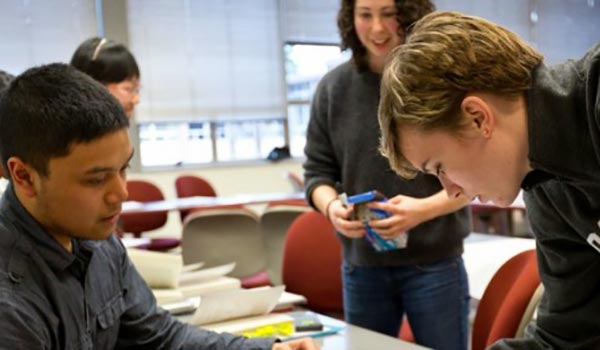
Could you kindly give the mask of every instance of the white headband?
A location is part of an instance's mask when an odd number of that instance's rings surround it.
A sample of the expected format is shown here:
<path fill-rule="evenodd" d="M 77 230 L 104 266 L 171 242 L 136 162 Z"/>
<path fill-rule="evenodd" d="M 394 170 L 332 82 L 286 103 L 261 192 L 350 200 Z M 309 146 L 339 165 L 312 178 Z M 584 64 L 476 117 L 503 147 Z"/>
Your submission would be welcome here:
<path fill-rule="evenodd" d="M 102 47 L 106 42 L 107 41 L 106 38 L 102 38 L 98 44 L 96 48 L 92 57 L 92 61 L 96 60 L 99 53 Z"/>

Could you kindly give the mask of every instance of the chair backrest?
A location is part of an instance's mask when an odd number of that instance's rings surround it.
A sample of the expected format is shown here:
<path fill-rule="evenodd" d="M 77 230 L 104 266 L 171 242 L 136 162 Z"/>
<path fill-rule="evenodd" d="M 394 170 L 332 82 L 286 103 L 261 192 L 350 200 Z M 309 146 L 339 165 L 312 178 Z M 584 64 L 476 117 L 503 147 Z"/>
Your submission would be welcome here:
<path fill-rule="evenodd" d="M 343 310 L 343 300 L 341 274 L 341 266 L 342 260 L 341 245 L 336 236 L 334 228 L 328 220 L 321 214 L 315 211 L 310 211 L 302 214 L 293 221 L 287 233 L 284 249 L 282 273 L 283 282 L 289 292 L 304 295 L 307 299 L 307 307 L 318 312 L 339 312 Z"/>
<path fill-rule="evenodd" d="M 193 212 L 188 215 L 183 223 L 182 240 L 182 254 L 184 265 L 203 261 L 207 267 L 236 262 L 236 266 L 230 276 L 241 278 L 256 274 L 265 270 L 266 262 L 261 231 L 258 216 L 250 210 L 238 208 L 229 208 L 227 209 L 218 209 Z"/>
<path fill-rule="evenodd" d="M 298 205 L 269 205 L 261 215 L 260 221 L 264 246 L 266 255 L 267 273 L 270 280 L 273 285 L 279 285 L 283 283 L 281 277 L 282 269 L 283 251 L 287 232 L 292 222 L 300 215 L 305 212 L 312 210 L 310 207 Z"/>
<path fill-rule="evenodd" d="M 175 186 L 177 197 L 181 198 L 197 196 L 216 197 L 217 195 L 216 191 L 209 181 L 199 176 L 193 175 L 181 175 L 176 178 L 175 182 Z M 180 215 L 182 223 L 190 212 L 190 210 L 180 210 Z"/>
<path fill-rule="evenodd" d="M 142 232 L 158 229 L 165 225 L 167 218 L 167 211 L 151 213 L 123 213 L 120 218 L 122 231 L 133 233 L 136 238 L 140 236 Z M 127 180 L 126 184 L 129 195 L 127 200 L 143 202 L 165 200 L 160 188 L 151 182 L 137 179 L 139 180 Z"/>
<path fill-rule="evenodd" d="M 544 293 L 544 289 L 543 284 L 540 284 L 532 296 L 524 313 L 522 317 L 515 336 L 517 338 L 523 338 L 527 327 L 532 320 L 536 319 L 537 315 L 537 309 L 541 301 L 542 297 Z"/>
<path fill-rule="evenodd" d="M 535 250 L 527 250 L 514 256 L 504 263 L 494 275 L 486 288 L 478 306 L 473 326 L 472 339 L 472 350 L 483 350 L 499 339 L 515 337 L 524 314 L 536 290 L 541 283 L 538 270 Z"/>

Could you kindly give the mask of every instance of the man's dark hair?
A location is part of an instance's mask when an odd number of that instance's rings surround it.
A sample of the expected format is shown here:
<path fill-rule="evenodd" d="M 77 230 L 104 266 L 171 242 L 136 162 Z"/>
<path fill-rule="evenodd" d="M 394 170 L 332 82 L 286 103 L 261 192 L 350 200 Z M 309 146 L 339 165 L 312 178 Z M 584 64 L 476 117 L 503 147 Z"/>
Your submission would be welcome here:
<path fill-rule="evenodd" d="M 31 166 L 43 176 L 48 176 L 48 163 L 50 159 L 69 155 L 71 145 L 92 141 L 112 132 L 128 127 L 129 122 L 119 102 L 100 84 L 71 66 L 64 64 L 51 64 L 30 69 L 14 79 L 7 90 L 0 97 L 0 155 L 7 174 L 9 174 L 6 162 L 11 157 L 17 157 Z"/>
<path fill-rule="evenodd" d="M 140 79 L 140 73 L 139 68 L 135 59 L 131 52 L 123 45 L 105 38 L 94 37 L 84 41 L 76 50 L 72 57 L 70 64 L 103 84 L 116 83 L 135 78 Z"/>

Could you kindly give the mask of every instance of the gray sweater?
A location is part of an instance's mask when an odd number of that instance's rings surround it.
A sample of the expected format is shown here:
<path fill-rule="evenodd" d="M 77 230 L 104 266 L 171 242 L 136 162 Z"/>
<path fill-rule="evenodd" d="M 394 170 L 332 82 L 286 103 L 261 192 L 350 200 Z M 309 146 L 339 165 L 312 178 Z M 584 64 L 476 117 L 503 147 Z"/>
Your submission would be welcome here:
<path fill-rule="evenodd" d="M 529 340 L 506 340 L 494 345 L 493 349 L 600 349 L 600 100 L 600 45 L 596 45 L 584 58 L 552 67 L 540 66 L 535 70 L 533 86 L 527 96 L 528 112 L 529 158 L 533 168 L 550 175 L 551 179 L 535 184 L 524 192 L 529 217 L 537 242 L 539 270 L 545 292 L 538 311 L 537 324 L 529 328 Z"/>
<path fill-rule="evenodd" d="M 378 190 L 389 198 L 399 194 L 420 198 L 429 196 L 439 192 L 442 188 L 438 180 L 432 175 L 419 175 L 413 180 L 405 180 L 394 173 L 390 168 L 388 161 L 378 151 L 380 134 L 377 114 L 380 86 L 380 76 L 371 72 L 359 73 L 351 63 L 347 62 L 328 73 L 321 81 L 313 98 L 305 152 L 307 159 L 304 165 L 307 198 L 311 198 L 310 194 L 319 184 L 338 185 L 339 190 L 350 195 L 372 190 Z M 343 254 L 346 262 L 359 266 L 394 266 L 432 262 L 444 258 L 461 255 L 463 251 L 463 238 L 469 234 L 469 220 L 467 208 L 455 212 L 424 223 L 412 229 L 409 234 L 408 247 L 404 249 L 378 253 L 363 239 L 350 239 L 338 234 L 343 246 Z"/>

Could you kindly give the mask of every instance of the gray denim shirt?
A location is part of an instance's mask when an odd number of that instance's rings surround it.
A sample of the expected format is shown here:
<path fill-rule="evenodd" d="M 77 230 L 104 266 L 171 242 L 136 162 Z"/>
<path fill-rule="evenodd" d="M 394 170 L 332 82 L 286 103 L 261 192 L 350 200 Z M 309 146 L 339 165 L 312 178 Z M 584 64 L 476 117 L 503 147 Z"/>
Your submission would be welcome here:
<path fill-rule="evenodd" d="M 152 293 L 131 263 L 121 242 L 114 236 L 102 241 L 81 240 L 75 243 L 75 254 L 68 252 L 50 236 L 19 202 L 10 184 L 0 201 L 0 349 L 241 349 L 270 349 L 275 339 L 265 338 L 249 339 L 229 334 L 218 334 L 197 328 L 180 322 L 158 306 Z"/>

